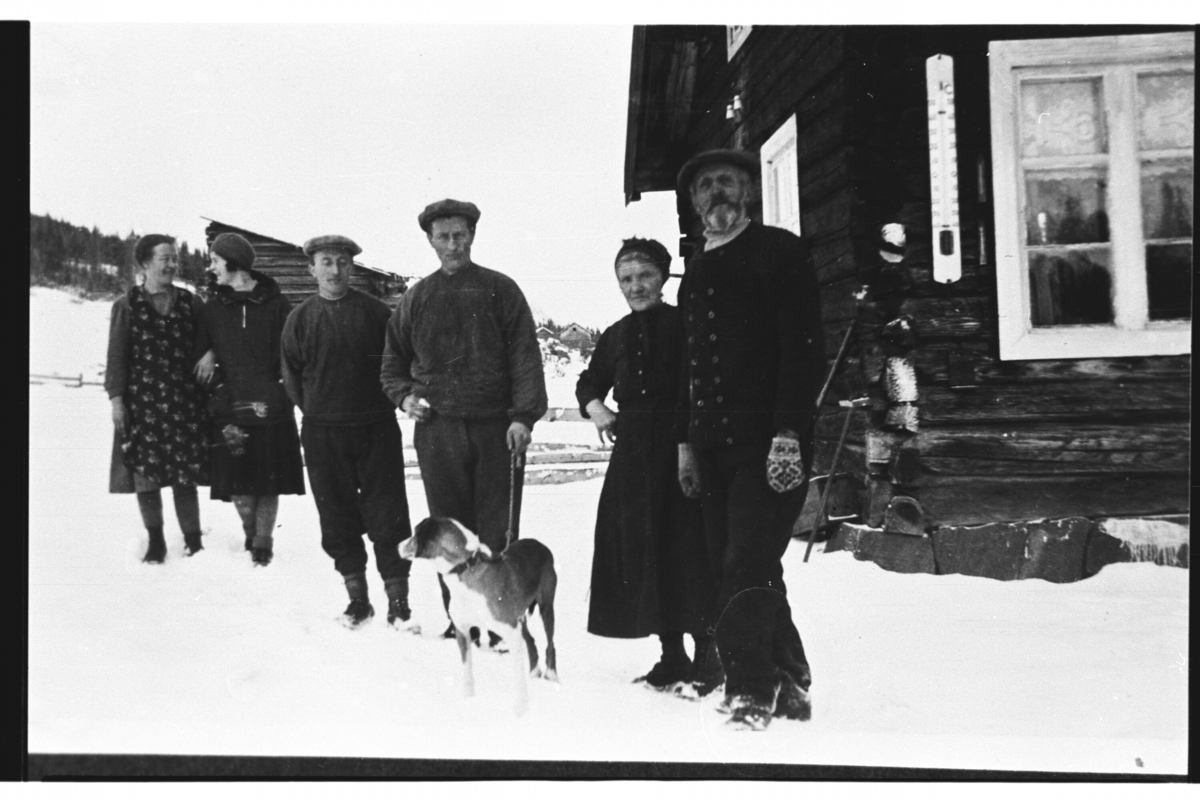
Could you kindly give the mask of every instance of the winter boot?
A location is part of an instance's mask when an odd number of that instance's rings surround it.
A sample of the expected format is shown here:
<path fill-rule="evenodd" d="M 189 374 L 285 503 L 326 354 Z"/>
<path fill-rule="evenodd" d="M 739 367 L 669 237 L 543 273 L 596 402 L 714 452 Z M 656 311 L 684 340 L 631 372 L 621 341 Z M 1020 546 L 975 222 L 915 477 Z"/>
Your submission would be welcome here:
<path fill-rule="evenodd" d="M 259 567 L 264 567 L 270 564 L 273 557 L 273 538 L 269 536 L 256 535 L 252 541 L 251 553 L 254 566 Z"/>
<path fill-rule="evenodd" d="M 659 634 L 662 650 L 662 654 L 659 660 L 648 673 L 635 679 L 633 683 L 643 683 L 649 688 L 661 691 L 671 688 L 675 684 L 687 679 L 692 672 L 692 661 L 688 657 L 683 646 L 682 634 L 678 633 Z"/>
<path fill-rule="evenodd" d="M 767 702 L 745 695 L 741 695 L 726 699 L 726 703 L 731 713 L 730 719 L 725 723 L 728 728 L 736 730 L 761 731 L 767 728 L 775 711 L 776 701 Z"/>
<path fill-rule="evenodd" d="M 166 547 L 163 529 L 160 525 L 148 529 L 149 539 L 148 548 L 142 560 L 144 563 L 153 564 L 161 564 L 165 560 L 166 552 Z"/>
<path fill-rule="evenodd" d="M 782 683 L 777 698 L 773 716 L 800 721 L 806 721 L 811 718 L 812 708 L 811 697 L 807 688 L 803 688 L 790 678 L 785 678 Z"/>
<path fill-rule="evenodd" d="M 709 695 L 725 682 L 725 674 L 717 649 L 713 644 L 711 637 L 695 637 L 696 648 L 692 663 L 692 669 L 686 680 L 675 688 L 675 695 L 690 700 L 698 700 Z"/>
<path fill-rule="evenodd" d="M 253 522 L 248 524 L 244 523 L 243 526 L 245 541 L 244 548 L 247 553 L 252 551 L 255 534 L 255 526 Z"/>
<path fill-rule="evenodd" d="M 202 532 L 198 530 L 193 532 L 184 532 L 185 548 L 185 552 L 188 557 L 192 556 L 204 548 L 201 540 Z"/>
<path fill-rule="evenodd" d="M 407 577 L 399 577 L 385 580 L 385 588 L 388 598 L 387 624 L 393 629 L 419 633 L 421 628 L 411 621 L 411 612 L 408 602 L 408 582 Z"/>
<path fill-rule="evenodd" d="M 350 599 L 350 603 L 339 619 L 340 623 L 351 630 L 358 629 L 374 616 L 374 610 L 368 599 L 367 585 L 364 572 L 345 576 L 345 583 Z"/>

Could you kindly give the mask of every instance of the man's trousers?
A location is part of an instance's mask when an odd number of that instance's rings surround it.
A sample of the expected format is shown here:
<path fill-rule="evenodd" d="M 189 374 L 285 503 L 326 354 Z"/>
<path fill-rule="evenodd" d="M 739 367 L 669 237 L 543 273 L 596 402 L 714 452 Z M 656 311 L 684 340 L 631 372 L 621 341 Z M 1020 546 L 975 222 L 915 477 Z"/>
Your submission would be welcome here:
<path fill-rule="evenodd" d="M 792 527 L 802 508 L 808 483 L 781 495 L 769 487 L 765 467 L 771 441 L 767 440 L 709 449 L 696 448 L 708 553 L 718 583 L 717 622 L 714 638 L 726 675 L 726 697 L 749 696 L 769 706 L 784 681 L 792 681 L 806 690 L 812 680 L 799 633 L 793 623 L 784 585 L 781 559 L 790 540 Z"/>
<path fill-rule="evenodd" d="M 310 485 L 319 512 L 323 549 L 334 561 L 335 569 L 344 576 L 365 572 L 368 556 L 361 536 L 365 532 L 372 541 L 377 569 L 384 579 L 406 577 L 412 564 L 399 556 L 398 545 L 412 534 L 405 485 L 401 433 L 397 421 L 393 418 L 361 426 L 334 426 L 303 423 L 302 441 Z"/>

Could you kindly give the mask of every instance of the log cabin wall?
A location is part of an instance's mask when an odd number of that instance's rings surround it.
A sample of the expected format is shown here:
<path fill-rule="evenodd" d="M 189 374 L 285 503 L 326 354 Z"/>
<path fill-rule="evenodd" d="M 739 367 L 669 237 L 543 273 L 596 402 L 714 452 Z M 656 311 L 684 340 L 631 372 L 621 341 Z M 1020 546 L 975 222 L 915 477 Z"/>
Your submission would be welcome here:
<path fill-rule="evenodd" d="M 210 248 L 213 240 L 222 233 L 231 232 L 244 236 L 254 248 L 256 256 L 254 268 L 275 280 L 294 307 L 317 292 L 317 282 L 310 272 L 308 258 L 299 246 L 217 221 L 211 221 L 206 230 L 207 243 Z M 405 288 L 404 279 L 399 276 L 368 268 L 356 263 L 350 281 L 352 287 L 383 300 L 394 308 Z"/>
<path fill-rule="evenodd" d="M 908 495 L 920 503 L 922 528 L 1074 515 L 1092 517 L 1178 513 L 1188 511 L 1190 356 L 1023 361 L 999 361 L 991 175 L 988 40 L 1141 33 L 1150 29 L 1053 28 L 841 28 L 756 26 L 731 60 L 726 59 L 723 27 L 689 32 L 694 69 L 685 103 L 690 115 L 684 133 L 657 151 L 657 177 L 625 191 L 666 189 L 662 175 L 696 152 L 720 146 L 756 150 L 792 113 L 796 113 L 801 225 L 813 251 L 821 292 L 827 357 L 832 358 L 850 321 L 857 318 L 860 333 L 817 427 L 817 475 L 827 471 L 842 420 L 835 401 L 866 393 L 872 410 L 857 417 L 837 471 L 857 475 L 864 521 L 879 526 L 892 495 Z M 962 278 L 951 285 L 934 283 L 932 273 L 925 59 L 940 52 L 955 57 Z M 919 387 L 918 432 L 887 433 L 886 426 L 885 323 L 907 314 L 915 323 L 916 345 L 908 351 Z M 907 233 L 900 263 L 884 261 L 879 230 L 886 223 L 902 223 Z M 681 254 L 691 252 L 701 232 L 685 198 L 679 198 Z M 893 450 L 889 464 L 867 466 L 868 432 Z M 745 112 L 727 120 L 726 107 L 737 93 Z"/>

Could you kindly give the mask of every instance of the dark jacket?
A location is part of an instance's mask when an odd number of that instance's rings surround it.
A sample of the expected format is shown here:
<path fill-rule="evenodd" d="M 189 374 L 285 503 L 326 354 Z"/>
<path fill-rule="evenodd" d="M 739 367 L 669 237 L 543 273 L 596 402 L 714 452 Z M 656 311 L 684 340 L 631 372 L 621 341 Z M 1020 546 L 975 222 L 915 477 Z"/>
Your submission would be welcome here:
<path fill-rule="evenodd" d="M 687 339 L 688 357 L 683 374 L 688 400 L 689 421 L 676 427 L 677 438 L 699 447 L 717 447 L 770 438 L 780 429 L 790 429 L 808 438 L 824 370 L 818 285 L 807 242 L 787 231 L 753 222 L 735 239 L 708 252 L 699 251 L 689 259 L 678 293 Z"/>
<path fill-rule="evenodd" d="M 204 307 L 199 335 L 200 351 L 215 350 L 219 368 L 210 409 L 216 421 L 235 419 L 241 424 L 258 425 L 275 423 L 293 418 L 293 407 L 282 384 L 281 365 L 281 336 L 291 305 L 272 278 L 252 270 L 251 275 L 257 283 L 250 293 L 236 292 L 227 286 L 220 286 Z"/>
<path fill-rule="evenodd" d="M 315 294 L 302 303 L 288 316 L 282 337 L 283 377 L 290 398 L 302 410 L 306 424 L 360 426 L 395 418 L 396 407 L 383 393 L 380 382 L 380 370 L 387 324 L 391 310 L 384 302 L 352 288 L 340 299 L 330 300 Z"/>
<path fill-rule="evenodd" d="M 681 404 L 679 375 L 685 352 L 679 309 L 662 304 L 650 310 L 629 314 L 603 332 L 575 390 L 584 417 L 587 403 L 594 399 L 604 400 L 610 389 L 619 407 L 614 445 L 600 497 L 595 525 L 588 622 L 588 631 L 596 635 L 627 638 L 682 631 L 700 635 L 713 620 L 715 589 L 707 561 L 700 503 L 683 497 L 677 478 L 677 448 L 672 429 Z"/>
<path fill-rule="evenodd" d="M 517 284 L 504 274 L 470 263 L 452 276 L 440 270 L 414 284 L 406 293 L 388 323 L 381 379 L 385 393 L 398 407 L 410 393 L 427 400 L 436 413 L 466 419 L 508 418 L 530 427 L 545 414 L 548 405 L 541 354 L 530 309 Z"/>

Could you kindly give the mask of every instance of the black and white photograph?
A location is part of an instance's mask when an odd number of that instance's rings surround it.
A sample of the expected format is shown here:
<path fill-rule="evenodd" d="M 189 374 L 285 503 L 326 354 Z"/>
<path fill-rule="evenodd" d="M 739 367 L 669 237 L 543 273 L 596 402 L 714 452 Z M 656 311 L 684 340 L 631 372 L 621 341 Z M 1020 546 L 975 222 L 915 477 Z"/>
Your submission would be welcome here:
<path fill-rule="evenodd" d="M 1178 781 L 1189 779 L 1189 589 L 1196 10 L 1165 2 L 1137 20 L 1026 6 L 1011 16 L 912 14 L 878 2 L 853 10 L 707 3 L 567 11 L 544 3 L 403 12 L 366 4 L 120 5 L 12 14 L 29 50 L 29 327 L 27 779 L 315 778 Z"/>

